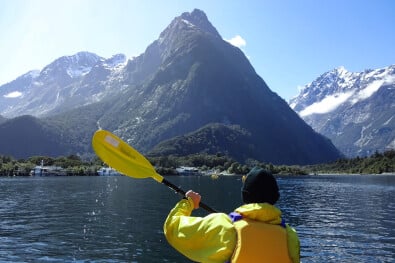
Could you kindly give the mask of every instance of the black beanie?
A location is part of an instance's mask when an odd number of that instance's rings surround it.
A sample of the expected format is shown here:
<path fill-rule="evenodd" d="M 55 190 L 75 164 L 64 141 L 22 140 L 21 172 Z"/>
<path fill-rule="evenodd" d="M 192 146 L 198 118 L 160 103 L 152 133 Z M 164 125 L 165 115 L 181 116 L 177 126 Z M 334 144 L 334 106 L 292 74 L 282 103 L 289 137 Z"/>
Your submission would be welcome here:
<path fill-rule="evenodd" d="M 273 175 L 269 172 L 259 167 L 254 167 L 247 175 L 242 188 L 242 199 L 244 203 L 268 203 L 274 205 L 280 197 L 279 190 L 276 180 Z"/>

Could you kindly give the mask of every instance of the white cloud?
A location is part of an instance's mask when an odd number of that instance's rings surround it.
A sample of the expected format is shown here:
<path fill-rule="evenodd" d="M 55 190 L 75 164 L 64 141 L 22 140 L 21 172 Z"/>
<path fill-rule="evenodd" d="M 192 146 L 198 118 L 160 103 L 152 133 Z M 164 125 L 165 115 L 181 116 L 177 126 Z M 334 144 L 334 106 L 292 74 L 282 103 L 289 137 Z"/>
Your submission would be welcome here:
<path fill-rule="evenodd" d="M 18 91 L 13 91 L 15 92 L 11 92 L 3 96 L 6 98 L 16 98 L 22 96 L 22 93 Z"/>
<path fill-rule="evenodd" d="M 326 97 L 321 101 L 315 103 L 309 106 L 300 112 L 299 115 L 302 117 L 313 114 L 322 114 L 330 112 L 334 110 L 343 103 L 349 98 L 353 95 L 353 92 L 349 92 L 345 93 L 341 93 L 332 95 Z"/>
<path fill-rule="evenodd" d="M 246 42 L 240 35 L 237 35 L 232 38 L 230 39 L 225 39 L 225 41 L 226 41 L 233 45 L 234 46 L 238 47 L 239 48 L 246 46 L 247 43 Z"/>
<path fill-rule="evenodd" d="M 368 98 L 373 94 L 383 85 L 384 81 L 382 80 L 377 80 L 368 85 L 367 87 L 360 91 L 358 95 L 357 96 L 358 100 L 362 100 Z"/>
<path fill-rule="evenodd" d="M 387 75 L 382 78 L 383 79 L 377 80 L 372 82 L 363 89 L 359 91 L 359 92 L 352 101 L 352 103 L 355 103 L 362 100 L 366 99 L 370 97 L 376 92 L 384 85 L 388 84 L 392 84 L 395 83 L 395 76 L 391 75 Z"/>

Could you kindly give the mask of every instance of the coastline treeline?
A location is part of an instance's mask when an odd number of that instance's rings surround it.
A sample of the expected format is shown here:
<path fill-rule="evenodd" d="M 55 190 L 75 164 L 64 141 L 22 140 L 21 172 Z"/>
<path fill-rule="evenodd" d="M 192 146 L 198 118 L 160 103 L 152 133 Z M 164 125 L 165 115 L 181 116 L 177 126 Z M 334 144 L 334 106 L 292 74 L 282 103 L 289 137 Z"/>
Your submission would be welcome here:
<path fill-rule="evenodd" d="M 0 155 L 0 176 L 27 176 L 32 175 L 32 170 L 37 166 L 43 165 L 46 166 L 53 166 L 60 167 L 64 169 L 65 175 L 70 176 L 82 176 L 80 175 L 92 176 L 97 175 L 97 171 L 102 166 L 102 162 L 97 158 L 91 161 L 83 161 L 80 157 L 76 155 L 62 156 L 55 158 L 50 157 L 46 156 L 34 156 L 27 159 L 21 159 L 17 160 L 10 156 Z"/>
<path fill-rule="evenodd" d="M 148 158 L 152 164 L 156 167 L 157 172 L 163 175 L 172 175 L 176 174 L 175 169 L 177 167 L 183 166 L 198 167 L 202 172 L 211 170 L 214 173 L 218 171 L 221 172 L 225 171 L 226 172 L 232 174 L 244 175 L 248 173 L 252 167 L 259 166 L 268 170 L 275 174 L 285 174 L 302 175 L 308 173 L 299 166 L 276 165 L 261 162 L 251 159 L 242 164 L 227 156 L 220 154 L 212 155 L 199 153 L 185 156 L 174 156 L 172 155 L 168 156 L 154 157 Z"/>
<path fill-rule="evenodd" d="M 158 166 L 162 174 L 170 174 L 174 171 L 172 169 L 181 165 L 188 166 L 198 167 L 204 170 L 214 169 L 231 173 L 240 174 L 246 174 L 253 166 L 259 166 L 268 170 L 275 174 L 299 175 L 314 174 L 372 174 L 395 173 L 395 150 L 389 150 L 382 153 L 376 152 L 372 156 L 351 158 L 343 158 L 331 163 L 301 166 L 297 165 L 274 165 L 270 163 L 265 163 L 254 160 L 248 160 L 245 164 L 241 164 L 226 156 L 218 155 L 209 155 L 199 154 L 182 157 L 168 156 L 151 158 L 150 160 L 157 168 Z"/>
<path fill-rule="evenodd" d="M 340 159 L 335 162 L 327 164 L 322 164 L 307 166 L 303 168 L 310 173 L 318 174 L 322 173 L 363 174 L 374 174 L 391 173 L 395 173 L 395 150 L 389 150 L 382 153 L 376 152 L 370 156 L 366 157 L 358 157 L 349 159 L 345 158 L 344 159 Z"/>
<path fill-rule="evenodd" d="M 185 156 L 165 156 L 148 158 L 159 174 L 166 175 L 176 175 L 176 167 L 185 166 L 195 167 L 203 171 L 225 171 L 232 174 L 247 174 L 252 167 L 257 166 L 270 170 L 274 174 L 304 175 L 307 174 L 371 174 L 395 173 L 395 150 L 389 150 L 382 153 L 376 152 L 372 155 L 367 157 L 346 158 L 338 160 L 332 163 L 303 166 L 274 165 L 270 163 L 265 163 L 254 160 L 249 160 L 243 164 L 239 163 L 233 159 L 225 155 L 219 154 L 214 155 L 202 154 L 196 154 Z M 34 156 L 27 159 L 23 159 L 17 160 L 9 156 L 4 155 L 0 155 L 0 176 L 29 176 L 34 168 L 41 165 L 62 167 L 68 176 L 91 176 L 98 175 L 97 170 L 106 165 L 97 157 L 87 161 L 76 155 L 63 156 L 55 158 L 44 156 Z"/>

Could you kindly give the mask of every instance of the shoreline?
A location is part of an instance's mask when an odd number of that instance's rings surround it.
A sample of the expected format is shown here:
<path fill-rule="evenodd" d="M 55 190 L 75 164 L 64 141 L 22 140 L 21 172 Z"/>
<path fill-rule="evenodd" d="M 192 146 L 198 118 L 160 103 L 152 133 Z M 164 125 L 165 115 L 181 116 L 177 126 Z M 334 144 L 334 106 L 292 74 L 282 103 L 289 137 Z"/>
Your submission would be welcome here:
<path fill-rule="evenodd" d="M 307 174 L 310 176 L 358 176 L 375 175 L 384 175 L 395 176 L 395 171 L 394 173 L 390 172 L 391 173 L 370 173 L 372 174 L 366 173 L 313 173 Z"/>

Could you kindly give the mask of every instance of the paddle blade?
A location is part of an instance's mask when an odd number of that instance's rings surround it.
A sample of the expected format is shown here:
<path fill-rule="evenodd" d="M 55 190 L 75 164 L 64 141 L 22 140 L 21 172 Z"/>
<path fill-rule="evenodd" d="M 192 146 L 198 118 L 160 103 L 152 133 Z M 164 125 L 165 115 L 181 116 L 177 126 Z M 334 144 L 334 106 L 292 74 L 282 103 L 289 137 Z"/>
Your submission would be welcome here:
<path fill-rule="evenodd" d="M 92 146 L 96 154 L 101 160 L 121 173 L 134 178 L 146 178 L 151 177 L 157 181 L 162 182 L 163 178 L 161 175 L 157 174 L 154 168 L 146 158 L 133 148 L 118 137 L 110 132 L 105 130 L 97 130 L 92 139 Z"/>

